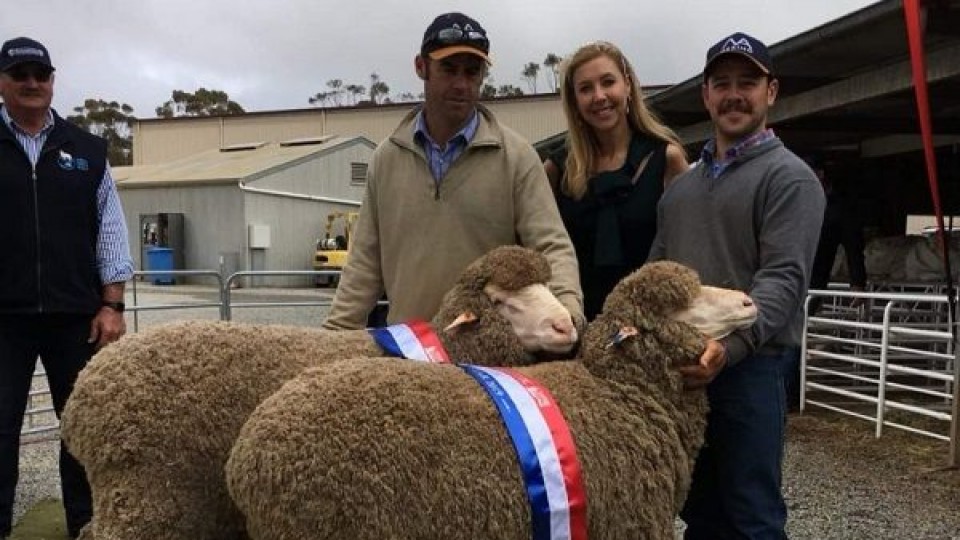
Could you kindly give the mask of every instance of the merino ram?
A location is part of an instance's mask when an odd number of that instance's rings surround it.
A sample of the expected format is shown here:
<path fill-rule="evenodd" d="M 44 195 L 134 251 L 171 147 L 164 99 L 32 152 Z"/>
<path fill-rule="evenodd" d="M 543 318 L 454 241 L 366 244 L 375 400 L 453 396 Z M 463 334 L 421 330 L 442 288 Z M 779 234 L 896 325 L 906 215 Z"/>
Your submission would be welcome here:
<path fill-rule="evenodd" d="M 248 532 L 255 540 L 330 539 L 372 540 L 531 539 L 532 516 L 513 445 L 497 409 L 482 387 L 459 366 L 392 362 L 383 358 L 332 363 L 305 371 L 260 405 L 243 428 L 226 467 L 228 490 L 247 519 Z M 757 311 L 745 293 L 702 287 L 694 271 L 668 261 L 649 264 L 624 279 L 608 297 L 602 314 L 586 328 L 581 361 L 550 362 L 512 370 L 541 383 L 555 399 L 575 442 L 585 493 L 588 538 L 673 540 L 673 522 L 688 489 L 695 456 L 702 444 L 707 406 L 703 391 L 684 391 L 677 366 L 695 363 L 704 348 L 704 333 L 682 320 L 699 321 L 714 331 L 714 338 L 752 323 Z"/>
<path fill-rule="evenodd" d="M 94 516 L 80 537 L 87 540 L 217 540 L 244 538 L 243 520 L 227 494 L 223 468 L 240 428 L 251 412 L 265 398 L 304 369 L 336 358 L 385 355 L 365 330 L 334 332 L 292 327 L 247 325 L 200 321 L 175 324 L 129 336 L 98 353 L 78 379 L 63 416 L 63 438 L 85 469 L 92 487 Z M 578 335 L 569 314 L 544 285 L 550 278 L 550 268 L 542 254 L 519 247 L 497 248 L 467 267 L 432 321 L 451 356 L 499 365 L 529 365 L 541 349 L 555 354 L 571 351 Z"/>

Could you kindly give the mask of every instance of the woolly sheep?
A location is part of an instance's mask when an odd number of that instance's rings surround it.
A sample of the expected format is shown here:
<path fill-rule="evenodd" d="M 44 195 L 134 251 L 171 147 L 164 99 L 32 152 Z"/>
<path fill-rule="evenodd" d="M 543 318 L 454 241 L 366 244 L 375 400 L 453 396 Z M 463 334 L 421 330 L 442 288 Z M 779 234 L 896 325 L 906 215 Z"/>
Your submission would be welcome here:
<path fill-rule="evenodd" d="M 129 336 L 98 353 L 81 374 L 63 415 L 63 438 L 85 468 L 93 490 L 94 516 L 81 537 L 88 540 L 217 539 L 243 538 L 243 520 L 228 497 L 222 470 L 240 427 L 257 404 L 305 368 L 336 358 L 385 355 L 364 330 L 333 332 L 295 327 L 266 326 L 194 321 L 177 323 Z M 435 328 L 450 328 L 439 334 L 451 356 L 483 363 L 518 365 L 533 363 L 532 351 L 543 348 L 553 352 L 571 348 L 578 338 L 569 314 L 543 284 L 551 277 L 548 263 L 540 253 L 517 247 L 497 248 L 468 267 L 446 298 L 433 323 Z"/>
<path fill-rule="evenodd" d="M 530 540 L 531 517 L 515 452 L 499 415 L 482 387 L 458 367 L 392 362 L 381 358 L 330 364 L 305 371 L 259 405 L 242 430 L 225 469 L 230 493 L 247 519 L 248 532 L 255 540 L 330 539 L 470 539 Z M 673 540 L 673 522 L 688 489 L 695 455 L 702 443 L 707 405 L 703 391 L 684 391 L 677 366 L 696 362 L 704 347 L 704 334 L 689 324 L 673 318 L 697 319 L 683 312 L 702 292 L 725 309 L 711 311 L 722 323 L 714 336 L 751 324 L 757 312 L 746 294 L 701 287 L 695 272 L 672 262 L 660 262 L 645 266 L 622 281 L 608 297 L 602 314 L 588 326 L 582 346 L 582 361 L 558 361 L 515 369 L 547 387 L 563 412 L 575 442 L 586 490 L 589 538 Z M 618 333 L 629 337 L 615 346 L 610 338 Z"/>

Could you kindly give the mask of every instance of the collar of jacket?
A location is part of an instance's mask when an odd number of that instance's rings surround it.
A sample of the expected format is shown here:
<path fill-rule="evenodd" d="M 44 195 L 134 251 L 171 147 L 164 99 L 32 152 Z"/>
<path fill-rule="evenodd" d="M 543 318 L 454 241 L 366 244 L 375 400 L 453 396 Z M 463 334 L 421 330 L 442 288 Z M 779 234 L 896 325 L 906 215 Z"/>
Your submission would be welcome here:
<path fill-rule="evenodd" d="M 503 146 L 503 134 L 492 112 L 482 104 L 477 104 L 477 110 L 479 114 L 479 122 L 475 135 L 466 147 L 465 152 L 478 147 L 490 147 L 499 148 Z M 388 140 L 400 147 L 413 152 L 426 159 L 423 149 L 414 139 L 414 127 L 417 115 L 423 106 L 415 108 L 405 115 Z"/>
<path fill-rule="evenodd" d="M 53 127 L 48 135 L 44 145 L 44 149 L 56 147 L 62 145 L 66 138 L 65 133 L 63 128 L 66 122 L 54 109 L 50 109 L 54 122 Z M 13 142 L 19 149 L 21 147 L 10 127 L 4 122 L 0 121 L 0 140 L 9 141 Z"/>
<path fill-rule="evenodd" d="M 756 157 L 783 146 L 782 140 L 775 136 L 771 138 L 747 147 L 729 162 L 724 169 L 724 171 L 730 170 Z M 702 176 L 711 177 L 711 165 L 702 158 L 696 162 Z"/>

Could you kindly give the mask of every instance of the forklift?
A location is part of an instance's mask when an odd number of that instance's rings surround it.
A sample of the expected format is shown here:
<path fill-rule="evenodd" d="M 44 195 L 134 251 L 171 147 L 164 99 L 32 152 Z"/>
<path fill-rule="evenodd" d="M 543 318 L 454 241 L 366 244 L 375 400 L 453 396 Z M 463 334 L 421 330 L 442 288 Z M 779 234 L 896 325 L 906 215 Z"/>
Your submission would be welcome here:
<path fill-rule="evenodd" d="M 352 231 L 358 217 L 359 212 L 333 212 L 328 215 L 324 238 L 318 240 L 316 244 L 313 266 L 313 270 L 335 270 L 342 271 L 347 261 Z M 315 283 L 316 287 L 329 286 L 336 286 L 339 281 L 339 276 L 317 275 Z"/>

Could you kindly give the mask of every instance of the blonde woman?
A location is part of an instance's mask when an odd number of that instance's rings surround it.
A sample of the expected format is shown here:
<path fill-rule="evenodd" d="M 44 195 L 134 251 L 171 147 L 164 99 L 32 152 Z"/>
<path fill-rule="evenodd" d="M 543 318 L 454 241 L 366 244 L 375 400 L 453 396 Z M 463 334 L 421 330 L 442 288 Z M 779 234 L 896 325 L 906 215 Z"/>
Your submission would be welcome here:
<path fill-rule="evenodd" d="M 631 65 L 617 47 L 607 42 L 595 42 L 579 48 L 563 63 L 561 96 L 568 127 L 567 146 L 547 158 L 544 165 L 554 190 L 562 219 L 576 250 L 584 298 L 585 316 L 591 321 L 600 311 L 605 297 L 620 279 L 644 263 L 656 232 L 657 203 L 665 187 L 672 178 L 688 168 L 685 153 L 676 134 L 659 121 L 645 106 L 638 80 Z"/>

